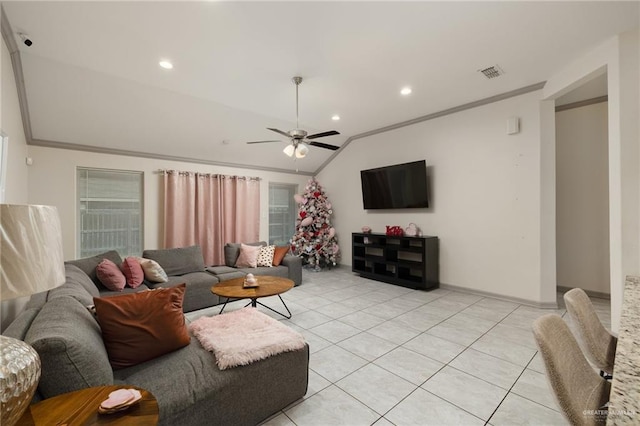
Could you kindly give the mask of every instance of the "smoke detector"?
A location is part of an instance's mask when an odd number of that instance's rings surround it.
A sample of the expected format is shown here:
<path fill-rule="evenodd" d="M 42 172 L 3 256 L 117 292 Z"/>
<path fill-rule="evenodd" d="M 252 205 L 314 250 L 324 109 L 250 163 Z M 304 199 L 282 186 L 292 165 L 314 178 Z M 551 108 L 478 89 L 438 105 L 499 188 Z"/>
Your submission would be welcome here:
<path fill-rule="evenodd" d="M 491 79 L 496 78 L 503 75 L 505 73 L 504 72 L 498 65 L 494 65 L 477 71 L 481 72 L 487 79 Z"/>

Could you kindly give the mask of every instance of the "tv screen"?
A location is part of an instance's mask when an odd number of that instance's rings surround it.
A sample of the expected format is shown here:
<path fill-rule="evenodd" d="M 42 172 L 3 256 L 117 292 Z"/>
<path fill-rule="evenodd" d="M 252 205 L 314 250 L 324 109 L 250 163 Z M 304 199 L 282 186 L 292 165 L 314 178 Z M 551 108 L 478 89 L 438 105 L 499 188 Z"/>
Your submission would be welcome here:
<path fill-rule="evenodd" d="M 425 160 L 366 170 L 361 171 L 362 192 L 364 209 L 392 209 L 415 208 L 424 208 L 428 207 L 426 164 Z"/>

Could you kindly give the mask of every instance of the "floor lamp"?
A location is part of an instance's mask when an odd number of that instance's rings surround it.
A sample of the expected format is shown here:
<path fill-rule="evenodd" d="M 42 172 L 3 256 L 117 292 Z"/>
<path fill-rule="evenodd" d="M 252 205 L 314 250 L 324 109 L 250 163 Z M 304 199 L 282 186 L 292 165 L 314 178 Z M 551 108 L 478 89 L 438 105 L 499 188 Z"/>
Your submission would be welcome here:
<path fill-rule="evenodd" d="M 49 290 L 64 283 L 65 279 L 60 220 L 56 208 L 51 206 L 0 204 L 0 300 L 4 301 Z M 39 381 L 40 375 L 40 360 L 35 350 L 24 341 L 0 335 L 0 382 L 1 424 L 11 426 L 15 424 L 29 405 Z"/>

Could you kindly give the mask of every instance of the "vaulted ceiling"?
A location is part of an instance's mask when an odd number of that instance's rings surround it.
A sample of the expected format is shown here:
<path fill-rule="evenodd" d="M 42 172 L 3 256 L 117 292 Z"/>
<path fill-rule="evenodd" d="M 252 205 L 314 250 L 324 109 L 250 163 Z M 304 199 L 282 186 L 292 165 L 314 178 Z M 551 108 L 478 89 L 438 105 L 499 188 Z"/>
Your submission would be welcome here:
<path fill-rule="evenodd" d="M 81 149 L 104 150 L 155 157 L 174 157 L 204 162 L 314 172 L 335 153 L 312 146 L 308 155 L 296 163 L 281 152 L 288 142 L 248 145 L 246 141 L 280 138 L 266 127 L 288 130 L 295 128 L 295 87 L 290 79 L 297 74 L 305 79 L 300 87 L 300 126 L 311 133 L 335 129 L 342 134 L 318 140 L 337 146 L 362 133 L 545 81 L 562 67 L 611 36 L 638 26 L 638 2 L 627 2 L 153 2 L 30 2 L 2 2 L 20 54 L 33 143 L 66 146 L 78 144 Z M 505 74 L 490 80 L 477 70 L 497 65 Z M 163 59 L 172 61 L 174 68 L 166 71 L 157 64 Z M 18 33 L 27 33 L 34 45 L 26 47 Z M 399 94 L 404 85 L 414 90 L 408 97 Z M 342 118 L 333 122 L 334 113 Z"/>

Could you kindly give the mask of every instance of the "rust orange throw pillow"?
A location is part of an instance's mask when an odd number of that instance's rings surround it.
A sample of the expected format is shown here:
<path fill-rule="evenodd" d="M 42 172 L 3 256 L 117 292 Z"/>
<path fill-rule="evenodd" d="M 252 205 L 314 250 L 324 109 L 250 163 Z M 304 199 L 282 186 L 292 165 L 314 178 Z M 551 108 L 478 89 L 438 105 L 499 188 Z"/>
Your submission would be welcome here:
<path fill-rule="evenodd" d="M 190 341 L 182 309 L 185 287 L 185 283 L 178 286 L 110 297 L 94 298 L 94 302 L 104 342 L 111 365 L 115 370 L 139 364 L 188 345 Z"/>
<path fill-rule="evenodd" d="M 289 246 L 276 246 L 275 249 L 273 260 L 273 266 L 279 266 L 282 261 L 282 260 L 288 252 L 289 250 Z"/>

